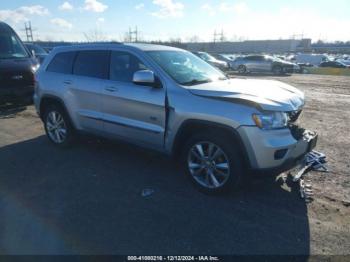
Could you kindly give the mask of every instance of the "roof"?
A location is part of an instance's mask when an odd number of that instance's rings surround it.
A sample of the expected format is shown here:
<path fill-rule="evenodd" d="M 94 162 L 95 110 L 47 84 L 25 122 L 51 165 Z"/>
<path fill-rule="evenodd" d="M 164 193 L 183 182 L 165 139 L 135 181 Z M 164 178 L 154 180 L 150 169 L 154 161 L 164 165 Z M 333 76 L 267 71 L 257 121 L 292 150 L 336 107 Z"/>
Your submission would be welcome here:
<path fill-rule="evenodd" d="M 164 50 L 173 51 L 178 51 L 183 50 L 178 48 L 162 45 L 147 44 L 135 43 L 123 43 L 113 42 L 111 43 L 90 43 L 78 44 L 67 46 L 59 46 L 54 49 L 62 51 L 65 50 L 73 50 L 82 49 L 95 48 L 107 48 L 105 49 L 111 48 L 111 46 L 125 47 L 125 49 L 137 49 L 143 51 L 166 51 Z"/>
<path fill-rule="evenodd" d="M 7 24 L 1 21 L 0 22 L 0 30 L 1 30 L 11 31 L 12 33 L 12 28 Z"/>
<path fill-rule="evenodd" d="M 126 43 L 123 45 L 132 47 L 138 49 L 139 49 L 143 51 L 160 51 L 170 50 L 168 51 L 174 50 L 172 51 L 179 50 L 183 50 L 178 48 L 162 45 L 151 44 L 133 43 Z"/>

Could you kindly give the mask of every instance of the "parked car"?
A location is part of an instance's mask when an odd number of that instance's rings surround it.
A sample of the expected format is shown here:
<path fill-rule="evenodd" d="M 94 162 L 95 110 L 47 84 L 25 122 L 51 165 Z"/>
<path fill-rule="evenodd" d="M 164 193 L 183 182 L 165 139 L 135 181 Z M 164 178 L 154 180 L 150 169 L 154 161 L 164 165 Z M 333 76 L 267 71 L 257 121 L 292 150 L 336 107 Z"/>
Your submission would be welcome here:
<path fill-rule="evenodd" d="M 264 80 L 228 79 L 223 73 L 191 53 L 177 48 L 163 46 L 142 44 L 93 44 L 54 48 L 36 74 L 37 83 L 34 98 L 36 109 L 43 122 L 48 139 L 54 144 L 60 147 L 70 146 L 78 133 L 83 132 L 122 140 L 153 149 L 174 156 L 179 159 L 187 175 L 200 190 L 209 193 L 216 193 L 236 189 L 249 170 L 285 170 L 291 167 L 316 145 L 317 136 L 304 137 L 304 131 L 294 124 L 304 106 L 304 94 L 296 88 L 278 81 Z"/>
<path fill-rule="evenodd" d="M 265 72 L 277 74 L 292 73 L 300 70 L 299 66 L 293 63 L 281 60 L 281 59 L 270 56 L 264 55 L 247 55 L 249 56 L 239 57 L 234 61 L 234 67 L 240 74 L 244 74 L 250 72 Z"/>
<path fill-rule="evenodd" d="M 299 54 L 295 56 L 295 62 L 299 64 L 300 63 L 307 64 L 311 64 L 314 66 L 318 66 L 323 62 L 329 61 L 330 59 L 327 55 L 319 54 Z"/>
<path fill-rule="evenodd" d="M 229 68 L 229 66 L 227 62 L 220 60 L 219 60 L 211 55 L 205 52 L 192 52 L 203 60 L 215 67 L 223 71 L 227 71 Z"/>
<path fill-rule="evenodd" d="M 330 61 L 326 62 L 322 62 L 320 65 L 320 67 L 324 67 L 337 68 L 350 68 L 350 66 L 343 63 L 339 61 Z"/>
<path fill-rule="evenodd" d="M 346 66 L 350 66 L 350 60 L 340 59 L 336 60 L 336 61 L 346 65 Z"/>
<path fill-rule="evenodd" d="M 230 55 L 220 54 L 212 54 L 212 56 L 221 61 L 223 61 L 227 63 L 228 67 L 228 69 L 233 69 L 234 65 L 234 57 Z"/>
<path fill-rule="evenodd" d="M 33 55 L 34 56 L 39 60 L 40 64 L 42 63 L 48 54 L 45 49 L 36 44 L 34 44 L 26 43 L 25 45 L 28 49 Z"/>
<path fill-rule="evenodd" d="M 21 100 L 26 103 L 32 100 L 34 85 L 34 73 L 38 67 L 38 62 L 25 47 L 20 39 L 13 29 L 8 25 L 6 23 L 0 22 L 0 98 L 1 102 L 6 102 L 16 100 Z"/>

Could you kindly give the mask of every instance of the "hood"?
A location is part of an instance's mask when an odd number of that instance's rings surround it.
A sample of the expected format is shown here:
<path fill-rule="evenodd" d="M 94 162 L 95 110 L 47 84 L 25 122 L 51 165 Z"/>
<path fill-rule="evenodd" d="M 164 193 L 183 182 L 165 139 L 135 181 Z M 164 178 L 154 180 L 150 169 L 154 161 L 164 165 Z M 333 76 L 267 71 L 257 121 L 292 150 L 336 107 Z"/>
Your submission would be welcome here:
<path fill-rule="evenodd" d="M 299 90 L 289 85 L 279 81 L 269 80 L 241 79 L 231 79 L 224 81 L 219 81 L 198 85 L 186 87 L 191 93 L 195 95 L 219 99 L 223 99 L 227 101 L 235 101 L 239 100 L 244 102 L 257 104 L 262 109 L 268 111 L 285 111 L 285 112 L 298 110 L 304 106 L 304 94 Z"/>
<path fill-rule="evenodd" d="M 227 62 L 219 60 L 213 60 L 209 62 L 212 62 L 210 63 L 221 65 L 227 65 Z"/>
<path fill-rule="evenodd" d="M 277 61 L 277 62 L 282 64 L 287 65 L 293 66 L 297 64 L 287 61 Z"/>

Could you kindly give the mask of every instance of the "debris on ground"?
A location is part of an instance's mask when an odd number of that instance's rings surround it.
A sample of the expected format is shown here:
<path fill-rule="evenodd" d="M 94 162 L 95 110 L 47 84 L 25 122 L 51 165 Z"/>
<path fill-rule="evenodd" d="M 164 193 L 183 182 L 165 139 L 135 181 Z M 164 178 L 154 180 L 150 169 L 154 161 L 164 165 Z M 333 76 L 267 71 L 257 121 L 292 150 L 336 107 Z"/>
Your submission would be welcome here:
<path fill-rule="evenodd" d="M 310 171 L 323 172 L 329 172 L 329 170 L 326 164 L 327 164 L 326 158 L 325 154 L 316 151 L 312 151 L 308 153 L 298 166 L 289 173 L 292 177 L 294 182 L 298 182 L 300 187 L 300 192 L 301 198 L 305 200 L 306 203 L 309 203 L 313 201 L 313 195 L 314 195 L 312 187 L 312 183 L 309 176 L 307 180 L 305 177 Z"/>

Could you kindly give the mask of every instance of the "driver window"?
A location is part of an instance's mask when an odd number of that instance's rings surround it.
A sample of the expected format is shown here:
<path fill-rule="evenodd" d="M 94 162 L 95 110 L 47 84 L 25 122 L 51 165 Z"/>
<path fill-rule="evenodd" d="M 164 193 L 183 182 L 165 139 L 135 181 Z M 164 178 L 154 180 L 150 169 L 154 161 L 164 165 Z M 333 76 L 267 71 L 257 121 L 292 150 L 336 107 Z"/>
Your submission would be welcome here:
<path fill-rule="evenodd" d="M 132 82 L 132 80 L 134 73 L 140 70 L 147 70 L 148 68 L 135 56 L 129 53 L 125 52 L 112 51 L 111 55 L 110 70 L 110 80 L 114 81 L 127 82 Z"/>

